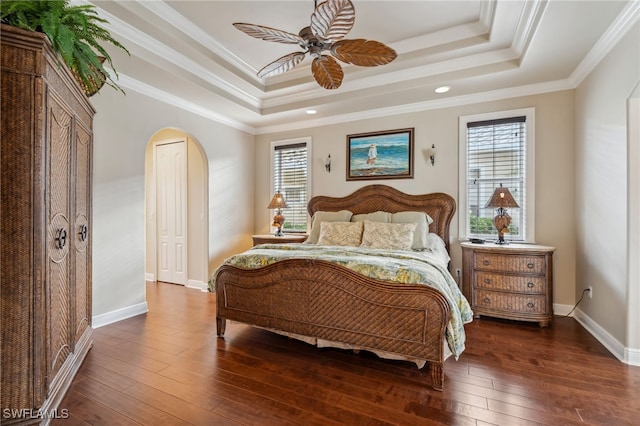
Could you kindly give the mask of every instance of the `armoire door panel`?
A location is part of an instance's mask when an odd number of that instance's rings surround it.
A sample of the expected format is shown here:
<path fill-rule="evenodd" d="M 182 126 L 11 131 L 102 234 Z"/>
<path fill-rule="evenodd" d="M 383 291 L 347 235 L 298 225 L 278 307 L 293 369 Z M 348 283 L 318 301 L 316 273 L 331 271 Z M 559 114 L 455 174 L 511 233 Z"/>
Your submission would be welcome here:
<path fill-rule="evenodd" d="M 58 97 L 49 92 L 47 99 L 49 112 L 47 121 L 50 138 L 50 148 L 49 161 L 47 165 L 49 177 L 45 200 L 48 207 L 49 231 L 49 264 L 48 271 L 49 293 L 47 311 L 49 338 L 48 363 L 48 377 L 54 377 L 72 351 L 71 342 L 72 296 L 70 282 L 71 264 L 69 249 L 73 243 L 72 228 L 70 221 L 71 195 L 69 189 L 71 185 L 71 145 L 73 130 L 72 126 L 73 116 L 63 105 Z"/>
<path fill-rule="evenodd" d="M 91 199 L 90 195 L 91 181 L 91 157 L 92 153 L 91 144 L 91 134 L 79 123 L 76 127 L 75 150 L 75 204 L 74 243 L 75 301 L 74 324 L 74 344 L 79 340 L 91 323 L 91 247 L 90 243 L 91 233 L 90 219 L 91 215 Z"/>

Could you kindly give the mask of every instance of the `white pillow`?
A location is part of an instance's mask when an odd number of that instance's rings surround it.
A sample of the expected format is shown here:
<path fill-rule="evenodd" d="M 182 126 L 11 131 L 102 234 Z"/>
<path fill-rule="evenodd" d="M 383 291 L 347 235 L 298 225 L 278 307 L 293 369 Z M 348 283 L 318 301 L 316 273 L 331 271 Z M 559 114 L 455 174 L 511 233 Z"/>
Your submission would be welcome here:
<path fill-rule="evenodd" d="M 411 248 L 414 249 L 421 249 L 430 248 L 427 240 L 427 236 L 429 232 L 429 225 L 434 221 L 429 215 L 424 212 L 416 211 L 405 211 L 403 212 L 398 212 L 391 215 L 391 223 L 413 223 L 416 225 Z"/>
<path fill-rule="evenodd" d="M 442 259 L 445 264 L 448 264 L 450 260 L 451 260 L 444 241 L 438 234 L 432 233 L 427 234 L 427 249 L 437 256 Z"/>
<path fill-rule="evenodd" d="M 317 245 L 350 246 L 356 247 L 360 245 L 361 241 L 363 226 L 363 222 L 320 222 L 320 232 Z"/>
<path fill-rule="evenodd" d="M 365 220 L 361 246 L 365 247 L 396 250 L 411 250 L 416 223 L 386 223 L 366 221 Z"/>
<path fill-rule="evenodd" d="M 342 210 L 337 212 L 333 212 L 319 211 L 314 214 L 312 220 L 312 227 L 309 236 L 305 242 L 307 244 L 317 244 L 320 232 L 320 224 L 323 222 L 349 222 L 352 216 L 352 212 L 346 210 Z"/>
<path fill-rule="evenodd" d="M 352 215 L 351 222 L 362 221 L 367 221 L 365 220 L 376 222 L 391 223 L 391 213 L 382 211 L 371 212 L 373 213 Z"/>

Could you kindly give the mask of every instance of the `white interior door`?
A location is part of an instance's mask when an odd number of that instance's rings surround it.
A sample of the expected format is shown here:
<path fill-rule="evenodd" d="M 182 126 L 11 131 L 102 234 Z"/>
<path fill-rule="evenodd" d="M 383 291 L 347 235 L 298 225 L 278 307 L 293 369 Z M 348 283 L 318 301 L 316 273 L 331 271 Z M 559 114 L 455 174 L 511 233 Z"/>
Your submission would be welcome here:
<path fill-rule="evenodd" d="M 157 280 L 167 282 L 185 285 L 187 281 L 187 156 L 186 141 L 180 141 L 156 145 L 155 167 L 156 173 L 156 185 L 157 255 Z"/>

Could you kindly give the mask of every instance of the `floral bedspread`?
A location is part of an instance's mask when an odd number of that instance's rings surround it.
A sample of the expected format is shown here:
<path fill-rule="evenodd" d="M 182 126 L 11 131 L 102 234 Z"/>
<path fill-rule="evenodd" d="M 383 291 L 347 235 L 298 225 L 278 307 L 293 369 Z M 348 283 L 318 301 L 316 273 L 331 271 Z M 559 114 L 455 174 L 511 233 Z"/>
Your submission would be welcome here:
<path fill-rule="evenodd" d="M 472 321 L 473 314 L 469 305 L 444 263 L 428 251 L 394 251 L 359 247 L 321 246 L 310 244 L 263 244 L 228 259 L 223 263 L 247 269 L 255 269 L 281 260 L 294 258 L 327 260 L 343 266 L 368 277 L 382 280 L 408 284 L 418 283 L 430 286 L 440 291 L 445 297 L 451 308 L 450 321 L 448 325 L 446 335 L 448 345 L 456 360 L 465 348 L 465 335 L 464 324 Z M 209 291 L 215 291 L 215 282 L 216 270 L 209 281 Z"/>

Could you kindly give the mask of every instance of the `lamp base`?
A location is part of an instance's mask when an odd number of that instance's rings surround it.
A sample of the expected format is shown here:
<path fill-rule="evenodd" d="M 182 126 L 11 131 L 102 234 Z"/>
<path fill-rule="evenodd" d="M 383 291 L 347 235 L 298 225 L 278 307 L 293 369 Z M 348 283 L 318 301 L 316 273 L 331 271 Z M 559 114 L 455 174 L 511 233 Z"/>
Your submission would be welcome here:
<path fill-rule="evenodd" d="M 511 217 L 507 214 L 506 209 L 498 209 L 498 214 L 494 218 L 494 224 L 498 233 L 498 239 L 495 243 L 499 245 L 505 245 L 509 243 L 504 240 L 504 234 L 506 230 L 508 233 L 508 228 L 511 221 Z"/>

